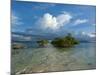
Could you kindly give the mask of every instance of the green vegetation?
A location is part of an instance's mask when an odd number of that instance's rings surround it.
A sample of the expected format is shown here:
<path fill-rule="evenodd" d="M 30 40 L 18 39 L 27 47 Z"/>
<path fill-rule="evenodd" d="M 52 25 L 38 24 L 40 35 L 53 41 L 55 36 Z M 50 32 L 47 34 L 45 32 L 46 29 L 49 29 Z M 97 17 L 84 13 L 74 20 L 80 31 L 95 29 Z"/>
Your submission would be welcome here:
<path fill-rule="evenodd" d="M 48 40 L 41 40 L 36 42 L 40 45 L 38 46 L 45 47 L 46 47 L 49 42 Z"/>
<path fill-rule="evenodd" d="M 37 41 L 38 46 L 41 47 L 47 47 L 49 43 L 51 43 L 53 46 L 58 47 L 62 47 L 60 48 L 68 47 L 66 48 L 71 47 L 75 45 L 80 43 L 78 42 L 80 41 L 76 40 L 70 33 L 66 36 L 61 38 L 56 38 L 50 42 L 47 40 L 45 39 Z M 13 43 L 12 45 L 12 49 L 20 49 L 27 48 L 27 46 L 23 44 L 17 43 Z"/>
<path fill-rule="evenodd" d="M 80 43 L 79 42 L 78 40 L 77 40 L 69 33 L 68 35 L 62 38 L 55 38 L 55 39 L 51 41 L 51 44 L 56 47 L 62 47 L 60 48 L 68 47 L 66 48 L 71 47 L 75 45 Z M 46 47 L 48 45 L 49 41 L 47 40 L 41 40 L 36 42 L 38 43 L 40 47 Z"/>
<path fill-rule="evenodd" d="M 62 38 L 58 38 L 54 39 L 51 43 L 52 44 L 56 47 L 71 47 L 79 43 L 80 42 L 73 37 L 72 36 L 70 33 L 68 35 Z"/>

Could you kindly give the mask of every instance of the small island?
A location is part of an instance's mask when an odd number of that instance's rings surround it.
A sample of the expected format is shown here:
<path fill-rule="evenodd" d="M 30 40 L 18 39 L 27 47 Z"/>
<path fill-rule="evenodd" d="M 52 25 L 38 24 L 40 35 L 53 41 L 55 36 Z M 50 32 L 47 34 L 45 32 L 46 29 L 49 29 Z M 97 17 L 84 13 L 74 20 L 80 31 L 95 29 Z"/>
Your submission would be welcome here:
<path fill-rule="evenodd" d="M 45 39 L 44 41 L 44 39 L 36 42 L 38 43 L 39 47 L 47 47 L 47 46 L 49 42 L 49 41 Z"/>
<path fill-rule="evenodd" d="M 42 39 L 35 42 L 38 44 L 38 47 L 49 47 L 50 44 L 54 46 L 55 47 L 57 47 L 66 48 L 64 47 L 68 48 L 73 47 L 75 45 L 79 44 L 79 42 L 76 38 L 71 35 L 73 34 L 68 33 L 67 36 L 55 38 L 51 40 L 46 39 Z M 19 43 L 13 43 L 12 45 L 12 49 L 22 49 L 27 48 L 27 46 L 23 44 Z"/>
<path fill-rule="evenodd" d="M 62 38 L 55 38 L 51 43 L 53 46 L 58 47 L 64 47 L 68 48 L 73 46 L 80 43 L 79 42 L 77 39 L 76 39 L 69 33 L 68 35 Z"/>
<path fill-rule="evenodd" d="M 41 47 L 47 47 L 49 42 L 51 45 L 52 44 L 54 47 L 63 47 L 61 48 L 66 47 L 67 48 L 72 47 L 77 44 L 79 44 L 79 41 L 73 37 L 69 32 L 68 35 L 64 37 L 60 38 L 56 38 L 54 39 L 50 42 L 49 41 L 45 39 L 38 41 L 37 42 L 40 48 Z"/>

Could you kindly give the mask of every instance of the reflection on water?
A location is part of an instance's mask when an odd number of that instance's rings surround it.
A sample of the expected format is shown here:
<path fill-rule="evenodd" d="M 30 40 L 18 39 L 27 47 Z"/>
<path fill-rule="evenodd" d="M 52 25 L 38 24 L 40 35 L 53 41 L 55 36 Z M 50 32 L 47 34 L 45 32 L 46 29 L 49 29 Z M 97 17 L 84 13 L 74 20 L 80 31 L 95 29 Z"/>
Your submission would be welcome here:
<path fill-rule="evenodd" d="M 51 45 L 48 46 L 50 47 L 44 48 L 34 48 L 22 49 L 14 50 L 14 52 L 17 52 L 13 54 L 12 55 L 12 73 L 17 73 L 15 74 L 24 73 L 31 73 L 42 72 L 59 71 L 65 71 L 86 69 L 95 69 L 96 65 L 95 48 L 95 43 L 81 43 L 81 44 L 76 46 L 72 48 L 56 48 Z"/>

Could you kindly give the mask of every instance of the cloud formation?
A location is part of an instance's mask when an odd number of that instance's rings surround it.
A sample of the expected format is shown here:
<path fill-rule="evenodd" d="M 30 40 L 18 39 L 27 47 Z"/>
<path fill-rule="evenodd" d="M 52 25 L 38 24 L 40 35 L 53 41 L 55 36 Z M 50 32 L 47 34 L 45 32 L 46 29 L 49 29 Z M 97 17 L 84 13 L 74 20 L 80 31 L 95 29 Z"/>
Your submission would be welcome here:
<path fill-rule="evenodd" d="M 82 24 L 88 22 L 88 20 L 86 19 L 77 19 L 74 23 L 74 25 L 77 25 Z"/>
<path fill-rule="evenodd" d="M 50 29 L 55 30 L 61 28 L 63 26 L 68 24 L 72 18 L 72 16 L 68 13 L 64 13 L 60 14 L 57 16 L 53 16 L 52 14 L 48 13 L 45 14 L 40 18 L 38 22 L 39 24 L 39 26 L 40 24 L 42 28 L 46 29 Z"/>
<path fill-rule="evenodd" d="M 49 7 L 53 7 L 57 5 L 55 4 L 49 3 L 51 4 L 47 3 L 48 4 L 42 3 L 44 4 L 39 4 L 33 7 L 33 9 L 44 10 L 48 9 Z"/>
<path fill-rule="evenodd" d="M 11 18 L 11 22 L 12 26 L 23 24 L 20 20 L 22 20 L 20 18 L 13 13 L 12 12 Z"/>
<path fill-rule="evenodd" d="M 94 33 L 89 33 L 83 32 L 80 34 L 85 35 L 91 37 L 91 38 L 96 37 L 96 34 Z"/>

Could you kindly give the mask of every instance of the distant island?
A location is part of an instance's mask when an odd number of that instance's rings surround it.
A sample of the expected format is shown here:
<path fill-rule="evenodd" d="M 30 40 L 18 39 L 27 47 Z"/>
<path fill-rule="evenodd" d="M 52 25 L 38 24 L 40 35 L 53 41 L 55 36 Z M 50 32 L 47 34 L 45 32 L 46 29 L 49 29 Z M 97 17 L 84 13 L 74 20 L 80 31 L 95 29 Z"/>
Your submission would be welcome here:
<path fill-rule="evenodd" d="M 79 44 L 79 41 L 77 40 L 73 37 L 72 36 L 70 33 L 68 35 L 62 38 L 56 38 L 50 42 L 47 40 L 46 39 L 38 41 L 37 42 L 40 47 L 45 47 L 49 44 L 47 43 L 51 43 L 54 47 L 67 47 L 65 48 L 70 47 L 71 47 L 77 44 Z"/>
<path fill-rule="evenodd" d="M 35 42 L 38 44 L 38 47 L 48 47 L 48 44 L 51 44 L 55 47 L 67 48 L 72 47 L 77 44 L 79 44 L 79 40 L 77 40 L 77 39 L 73 37 L 71 33 L 68 33 L 67 36 L 63 37 L 54 38 L 54 39 L 50 41 L 46 39 L 43 39 Z M 21 49 L 26 48 L 28 47 L 24 47 L 27 45 L 19 44 L 13 44 L 12 47 L 14 49 Z"/>
<path fill-rule="evenodd" d="M 73 37 L 72 36 L 70 33 L 68 35 L 62 38 L 56 38 L 53 40 L 52 40 L 51 44 L 56 47 L 71 47 L 77 44 L 79 44 L 79 41 Z"/>
<path fill-rule="evenodd" d="M 49 41 L 45 39 L 46 40 L 42 40 L 38 41 L 37 42 L 40 48 L 41 47 L 46 47 L 48 45 Z"/>

